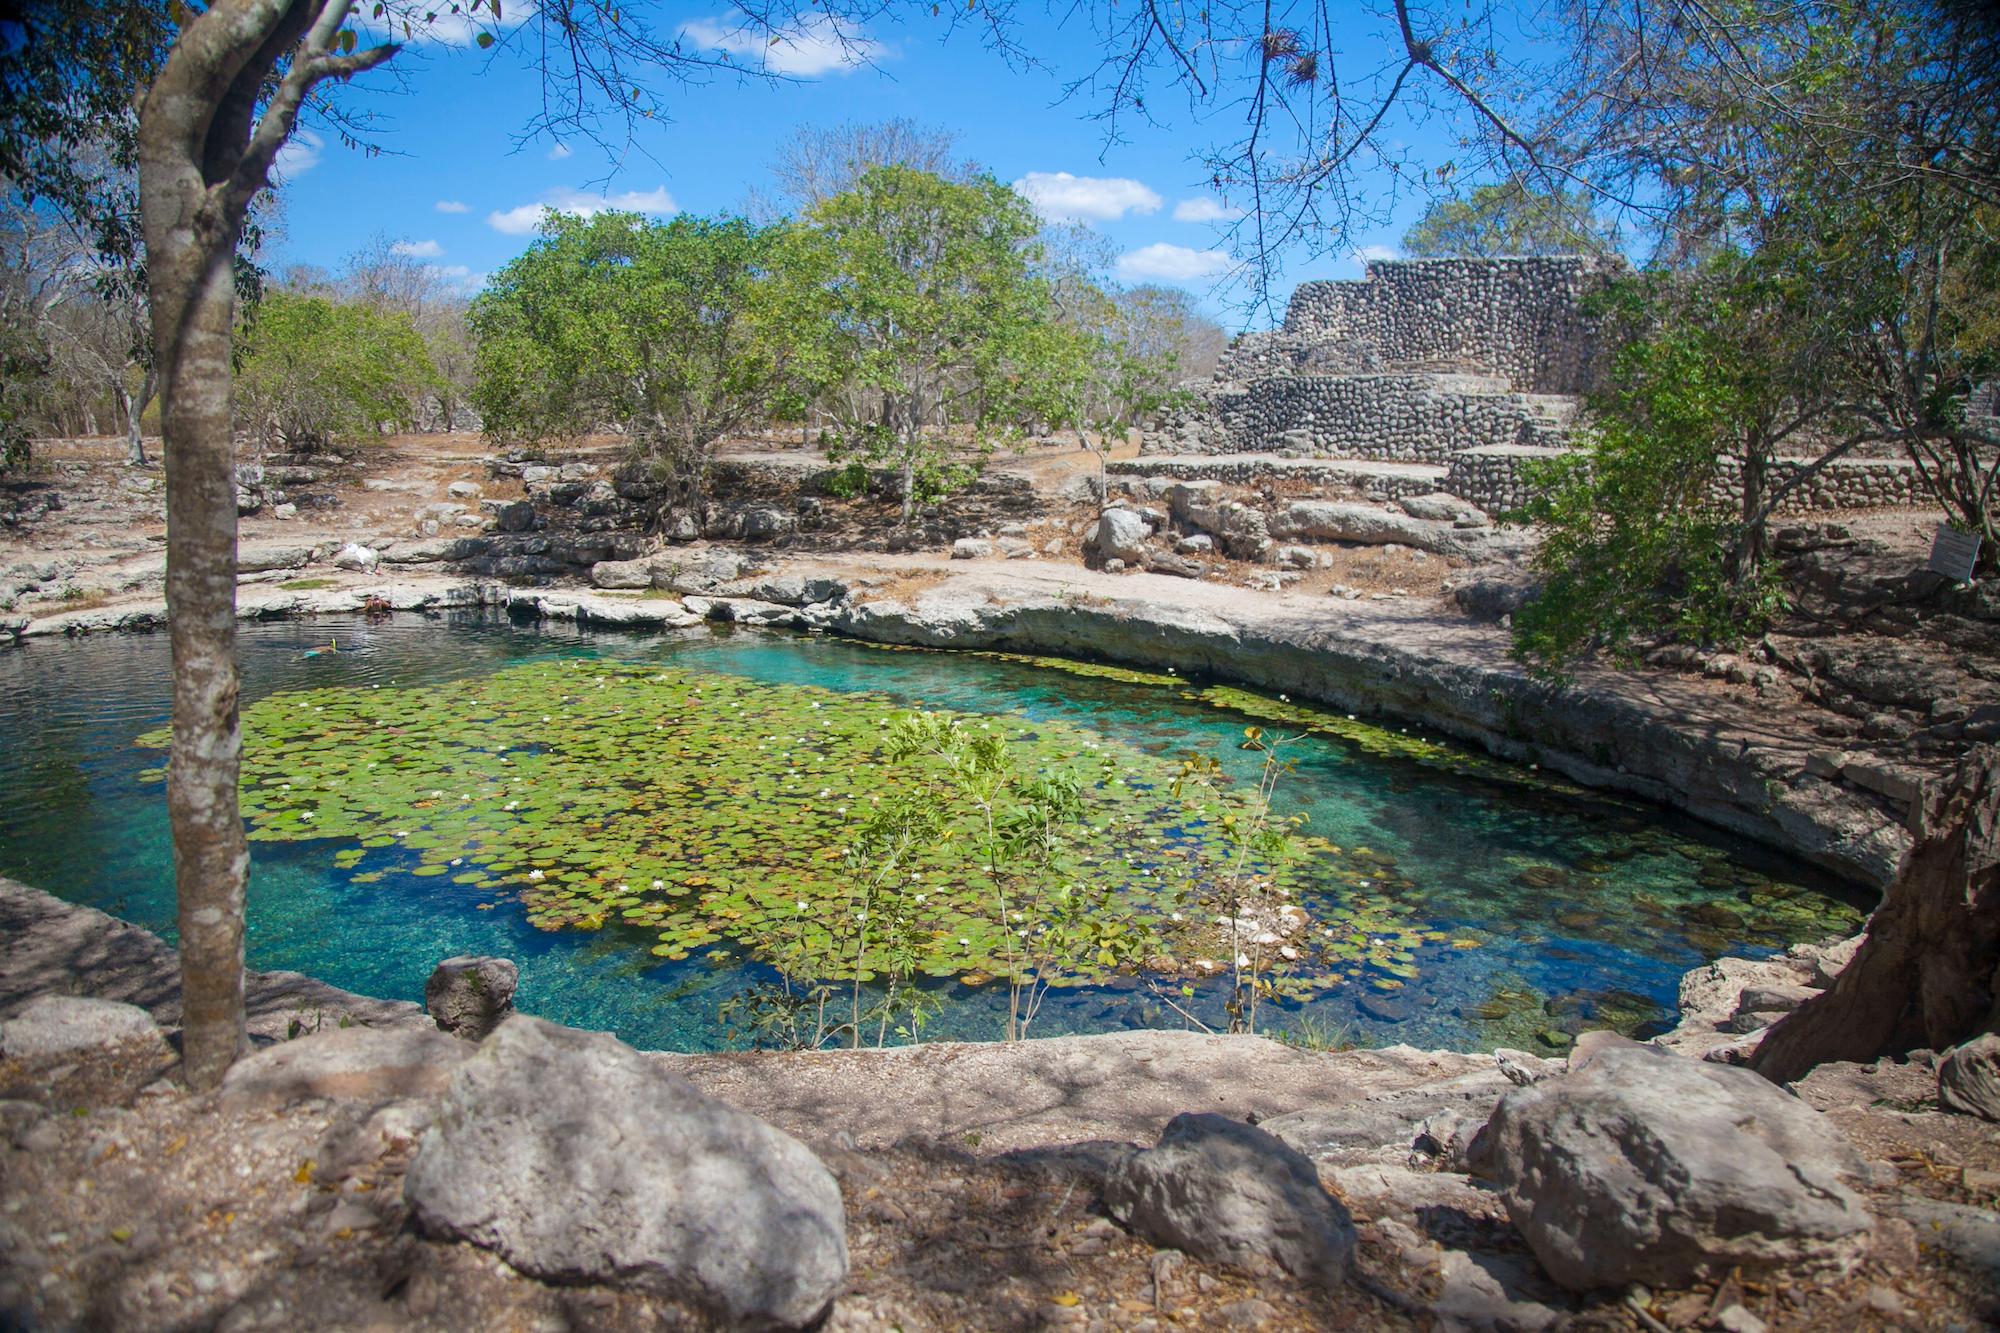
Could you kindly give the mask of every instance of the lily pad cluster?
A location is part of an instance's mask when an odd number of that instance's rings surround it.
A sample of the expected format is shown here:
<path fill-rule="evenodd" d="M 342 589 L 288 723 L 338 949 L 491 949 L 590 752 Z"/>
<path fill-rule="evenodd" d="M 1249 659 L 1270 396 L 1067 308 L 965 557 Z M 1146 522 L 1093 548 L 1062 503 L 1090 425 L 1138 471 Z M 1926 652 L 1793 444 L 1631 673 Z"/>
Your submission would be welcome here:
<path fill-rule="evenodd" d="M 244 711 L 243 806 L 253 840 L 343 839 L 333 863 L 363 885 L 405 876 L 470 894 L 519 901 L 531 923 L 550 930 L 626 927 L 649 934 L 658 957 L 825 959 L 828 976 L 854 976 L 854 876 L 846 857 L 874 805 L 925 779 L 923 772 L 885 757 L 887 728 L 905 710 L 890 698 L 636 664 L 574 659 L 524 664 L 474 679 L 408 688 L 325 688 L 272 695 Z M 1107 889 L 1105 910 L 1145 935 L 1171 936 L 1176 913 L 1199 900 L 1211 832 L 1169 793 L 1174 764 L 1068 723 L 960 715 L 962 725 L 1002 734 L 1021 767 L 1074 770 L 1086 791 L 1086 824 L 1055 877 Z M 911 858 L 896 906 L 910 915 L 895 937 L 924 941 L 919 972 L 934 978 L 999 975 L 1008 949 L 993 890 L 968 825 Z M 885 965 L 874 944 L 865 942 L 858 961 L 862 981 Z"/>

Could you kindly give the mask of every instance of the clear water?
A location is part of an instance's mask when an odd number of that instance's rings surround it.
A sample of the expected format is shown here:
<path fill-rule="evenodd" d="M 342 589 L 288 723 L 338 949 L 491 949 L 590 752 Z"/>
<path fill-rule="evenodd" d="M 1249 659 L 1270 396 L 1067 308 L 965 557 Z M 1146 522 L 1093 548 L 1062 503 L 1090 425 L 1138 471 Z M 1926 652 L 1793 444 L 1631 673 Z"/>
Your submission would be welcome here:
<path fill-rule="evenodd" d="M 1310 737 L 1288 750 L 1298 769 L 1278 791 L 1279 808 L 1307 813 L 1313 833 L 1372 852 L 1405 911 L 1450 938 L 1417 951 L 1417 976 L 1392 993 L 1352 984 L 1300 1004 L 1267 1008 L 1261 1026 L 1320 1040 L 1477 1048 L 1508 1044 L 1551 1049 L 1566 1034 L 1601 1025 L 1641 1031 L 1670 1023 L 1680 973 L 1724 952 L 1756 955 L 1855 927 L 1860 903 L 1816 872 L 1657 808 L 1565 790 L 1540 790 L 1373 756 L 1334 737 Z M 1144 750 L 1216 754 L 1247 777 L 1256 758 L 1236 753 L 1244 719 L 1163 690 L 981 657 L 882 650 L 815 636 L 703 630 L 664 636 L 585 631 L 468 613 L 450 618 L 248 623 L 241 636 L 246 702 L 287 690 L 334 685 L 427 683 L 470 678 L 527 661 L 576 656 L 657 662 L 758 680 L 881 693 L 911 704 L 1072 722 Z M 614 926 L 594 932 L 536 930 L 517 904 L 410 875 L 362 888 L 332 864 L 338 841 L 255 842 L 247 953 L 254 968 L 300 970 L 359 993 L 416 1001 L 435 961 L 456 954 L 500 954 L 521 965 L 520 1007 L 569 1024 L 615 1031 L 638 1046 L 711 1050 L 728 1044 L 718 1006 L 771 974 L 754 963 L 667 962 L 649 955 L 650 935 Z M 161 788 L 138 777 L 160 757 L 132 742 L 168 715 L 168 645 L 163 635 L 32 643 L 0 655 L 0 872 L 173 936 L 170 842 Z M 1140 980 L 1058 991 L 1036 1023 L 1036 1035 L 1183 1024 Z M 1002 1034 L 1005 988 L 940 982 L 945 1007 L 926 1037 L 989 1040 Z M 1354 866 L 1344 876 L 1307 867 L 1296 880 L 1300 902 L 1317 916 L 1353 890 Z M 1201 1018 L 1220 1025 L 1226 987 L 1211 982 L 1189 1003 Z M 339 657 L 303 655 L 332 635 L 342 642 Z"/>

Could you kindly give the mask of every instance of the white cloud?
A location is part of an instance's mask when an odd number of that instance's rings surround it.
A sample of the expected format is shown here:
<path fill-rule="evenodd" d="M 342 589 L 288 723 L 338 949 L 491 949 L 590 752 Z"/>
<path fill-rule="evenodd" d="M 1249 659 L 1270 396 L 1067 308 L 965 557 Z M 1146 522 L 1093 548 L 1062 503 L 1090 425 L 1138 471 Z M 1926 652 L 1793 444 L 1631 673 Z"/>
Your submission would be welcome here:
<path fill-rule="evenodd" d="M 1148 214 L 1158 211 L 1163 201 L 1159 195 L 1139 181 L 1127 178 L 1078 177 L 1068 172 L 1029 172 L 1014 182 L 1013 189 L 1031 202 L 1045 219 L 1056 222 L 1117 220 L 1128 212 Z"/>
<path fill-rule="evenodd" d="M 479 291 L 485 284 L 489 274 L 475 271 L 464 265 L 426 265 L 427 270 L 436 275 L 461 294 L 470 295 Z"/>
<path fill-rule="evenodd" d="M 391 252 L 397 255 L 414 258 L 438 258 L 444 253 L 442 246 L 434 238 L 420 241 L 398 241 L 391 244 Z"/>
<path fill-rule="evenodd" d="M 1400 253 L 1393 247 L 1377 244 L 1359 247 L 1351 253 L 1350 258 L 1355 265 L 1365 271 L 1368 265 L 1373 262 L 1396 260 Z"/>
<path fill-rule="evenodd" d="M 859 25 L 822 13 L 800 15 L 790 27 L 772 33 L 752 25 L 739 10 L 719 18 L 696 19 L 682 25 L 680 35 L 698 45 L 778 75 L 808 79 L 832 72 L 844 73 L 887 54 L 887 46 L 867 36 Z"/>
<path fill-rule="evenodd" d="M 435 205 L 436 212 L 450 214 L 462 214 L 470 211 L 470 206 L 462 201 L 452 200 L 438 200 Z"/>
<path fill-rule="evenodd" d="M 529 235 L 540 227 L 544 213 L 552 211 L 585 218 L 610 210 L 669 216 L 680 210 L 664 186 L 650 191 L 630 191 L 610 196 L 588 193 L 568 188 L 552 190 L 540 201 L 490 213 L 487 220 L 494 229 L 508 235 Z"/>
<path fill-rule="evenodd" d="M 549 160 L 562 160 L 572 156 L 572 151 L 567 145 L 557 142 L 548 152 L 547 156 Z"/>
<path fill-rule="evenodd" d="M 1232 221 L 1244 216 L 1246 210 L 1205 195 L 1184 199 L 1175 205 L 1172 215 L 1175 221 L 1189 223 L 1208 223 Z"/>
<path fill-rule="evenodd" d="M 1156 243 L 1121 255 L 1116 262 L 1116 272 L 1121 277 L 1129 279 L 1189 282 L 1213 278 L 1225 271 L 1232 264 L 1227 254 L 1216 250 L 1198 250 L 1166 243 Z"/>
<path fill-rule="evenodd" d="M 296 128 L 277 154 L 270 173 L 282 182 L 294 179 L 317 166 L 325 143 L 319 135 L 308 129 Z"/>

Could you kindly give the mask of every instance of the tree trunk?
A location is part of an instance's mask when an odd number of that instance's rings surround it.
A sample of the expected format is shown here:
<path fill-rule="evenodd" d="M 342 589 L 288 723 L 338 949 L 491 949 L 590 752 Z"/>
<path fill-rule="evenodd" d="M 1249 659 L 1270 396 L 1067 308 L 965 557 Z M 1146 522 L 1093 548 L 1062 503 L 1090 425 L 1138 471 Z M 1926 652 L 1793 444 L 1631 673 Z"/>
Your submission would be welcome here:
<path fill-rule="evenodd" d="M 1825 1061 L 1866 1062 L 1920 1048 L 1943 1050 L 2000 1024 L 2000 749 L 1982 745 L 1966 756 L 1942 791 L 1927 792 L 1914 821 L 1917 846 L 1869 923 L 1867 939 L 1830 990 L 1814 998 L 1772 1027 L 1750 1061 L 1750 1067 L 1777 1082 L 1791 1082 Z"/>
<path fill-rule="evenodd" d="M 183 1072 L 193 1088 L 214 1087 L 244 1047 L 243 940 L 249 856 L 237 798 L 241 746 L 235 630 L 237 513 L 231 411 L 234 256 L 250 201 L 268 183 L 270 166 L 315 83 L 368 69 L 394 55 L 393 44 L 340 55 L 331 52 L 352 0 L 216 0 L 181 26 L 171 53 L 140 104 L 139 186 L 155 364 L 161 398 L 168 512 L 167 595 L 174 677 L 168 801 L 174 849 L 183 1004 Z M 281 60 L 288 62 L 273 88 L 270 81 Z"/>
<path fill-rule="evenodd" d="M 167 584 L 173 669 L 173 721 L 167 792 L 174 848 L 183 996 L 183 1061 L 191 1086 L 211 1087 L 240 1053 L 244 1041 L 243 948 L 248 855 L 238 800 L 240 753 L 236 643 L 237 510 L 230 408 L 231 338 L 235 296 L 230 249 L 204 248 L 191 227 L 185 235 L 149 239 L 149 271 L 153 288 L 156 352 L 162 373 L 162 427 L 168 509 Z"/>
<path fill-rule="evenodd" d="M 1761 565 L 1765 552 L 1765 525 L 1761 513 L 1767 489 L 1768 448 L 1760 432 L 1753 432 L 1743 458 L 1741 507 L 1742 530 L 1730 559 L 1729 576 L 1738 583 L 1755 576 Z"/>
<path fill-rule="evenodd" d="M 141 389 L 137 396 L 133 396 L 120 385 L 119 395 L 127 420 L 128 442 L 128 466 L 142 466 L 146 464 L 142 423 L 144 413 L 156 393 L 156 378 L 154 369 L 148 367 L 145 371 Z"/>

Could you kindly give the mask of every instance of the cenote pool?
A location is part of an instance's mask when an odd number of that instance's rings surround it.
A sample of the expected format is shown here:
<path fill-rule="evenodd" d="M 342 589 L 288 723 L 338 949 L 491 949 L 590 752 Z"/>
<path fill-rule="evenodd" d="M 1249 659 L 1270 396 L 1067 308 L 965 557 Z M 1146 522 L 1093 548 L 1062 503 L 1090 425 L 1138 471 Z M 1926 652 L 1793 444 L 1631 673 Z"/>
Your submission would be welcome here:
<path fill-rule="evenodd" d="M 886 755 L 896 719 L 919 709 L 952 715 L 964 734 L 991 739 L 1021 774 L 1073 773 L 1084 805 L 1042 880 L 1072 887 L 1068 931 L 1090 941 L 1043 1005 L 1035 1036 L 1186 1024 L 1175 1005 L 1220 1028 L 1231 987 L 1201 966 L 1218 964 L 1214 874 L 1229 861 L 1222 818 L 1257 781 L 1263 756 L 1242 746 L 1247 726 L 1287 738 L 1273 809 L 1303 817 L 1288 864 L 1252 866 L 1305 914 L 1305 927 L 1264 953 L 1281 994 L 1264 1004 L 1259 1027 L 1314 1042 L 1554 1049 L 1590 1026 L 1641 1032 L 1670 1024 L 1679 974 L 1722 952 L 1756 954 L 1858 928 L 1861 902 L 1817 872 L 1653 807 L 1606 798 L 1407 733 L 1247 692 L 1141 673 L 977 655 L 895 651 L 813 636 L 711 629 L 664 636 L 578 631 L 469 612 L 446 620 L 414 618 L 244 625 L 246 804 L 254 858 L 248 948 L 253 967 L 297 969 L 363 994 L 418 1000 L 434 962 L 453 954 L 503 954 L 521 965 L 521 1007 L 653 1048 L 712 1049 L 751 1043 L 743 1017 L 788 972 L 836 984 L 842 1007 L 857 969 L 871 1003 L 890 974 L 924 997 L 923 1039 L 998 1039 L 1008 1010 L 1005 957 L 1047 921 L 1002 916 L 983 866 L 978 819 L 955 806 L 945 836 L 898 854 L 891 876 L 866 831 L 885 801 L 921 799 L 941 781 L 936 765 Z M 0 872 L 171 935 L 175 911 L 158 742 L 168 703 L 168 644 L 162 634 L 37 644 L 0 654 Z M 1221 763 L 1222 803 L 1191 812 L 1173 784 L 1190 754 Z M 1172 964 L 1134 973 L 1126 956 Z"/>

